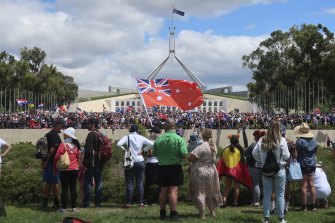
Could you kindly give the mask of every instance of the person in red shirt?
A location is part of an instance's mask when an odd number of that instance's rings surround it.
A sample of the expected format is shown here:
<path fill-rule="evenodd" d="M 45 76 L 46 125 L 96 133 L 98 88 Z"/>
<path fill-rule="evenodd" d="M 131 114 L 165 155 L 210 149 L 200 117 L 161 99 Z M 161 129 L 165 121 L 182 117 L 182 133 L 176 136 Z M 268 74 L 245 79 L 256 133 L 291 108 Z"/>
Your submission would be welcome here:
<path fill-rule="evenodd" d="M 62 207 L 57 212 L 66 212 L 67 210 L 68 190 L 70 190 L 71 198 L 71 203 L 72 211 L 75 212 L 77 211 L 76 206 L 76 202 L 77 196 L 76 187 L 78 175 L 79 163 L 79 156 L 80 144 L 75 135 L 75 128 L 70 127 L 63 131 L 64 137 L 64 142 L 60 144 L 56 153 L 54 159 L 53 165 L 54 175 L 57 175 L 57 172 L 60 171 L 61 186 L 62 194 L 61 193 Z M 63 155 L 66 151 L 69 155 L 70 165 L 65 169 L 58 169 L 57 166 L 58 161 L 61 155 Z"/>

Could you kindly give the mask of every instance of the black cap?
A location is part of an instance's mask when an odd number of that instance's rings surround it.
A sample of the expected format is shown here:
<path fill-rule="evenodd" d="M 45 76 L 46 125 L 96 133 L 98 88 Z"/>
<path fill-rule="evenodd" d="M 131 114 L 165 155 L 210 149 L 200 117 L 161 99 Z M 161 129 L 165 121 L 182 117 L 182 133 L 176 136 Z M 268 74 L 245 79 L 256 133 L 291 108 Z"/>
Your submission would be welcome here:
<path fill-rule="evenodd" d="M 159 129 L 159 128 L 155 126 L 153 127 L 149 130 L 150 133 L 154 132 L 152 133 L 159 133 L 157 134 L 161 133 L 161 129 Z"/>
<path fill-rule="evenodd" d="M 57 120 L 56 118 L 53 124 L 56 125 L 65 125 L 65 121 L 61 118 L 58 118 Z"/>
<path fill-rule="evenodd" d="M 131 125 L 131 126 L 129 131 L 132 132 L 138 132 L 138 126 L 135 124 Z"/>

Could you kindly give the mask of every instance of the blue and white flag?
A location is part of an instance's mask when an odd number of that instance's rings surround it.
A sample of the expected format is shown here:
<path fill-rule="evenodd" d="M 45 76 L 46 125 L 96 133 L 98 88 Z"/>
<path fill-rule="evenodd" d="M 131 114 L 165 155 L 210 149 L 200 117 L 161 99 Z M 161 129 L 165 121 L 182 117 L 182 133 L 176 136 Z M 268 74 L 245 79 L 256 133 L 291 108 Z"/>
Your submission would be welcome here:
<path fill-rule="evenodd" d="M 16 99 L 16 101 L 20 106 L 28 104 L 28 101 L 25 99 Z"/>

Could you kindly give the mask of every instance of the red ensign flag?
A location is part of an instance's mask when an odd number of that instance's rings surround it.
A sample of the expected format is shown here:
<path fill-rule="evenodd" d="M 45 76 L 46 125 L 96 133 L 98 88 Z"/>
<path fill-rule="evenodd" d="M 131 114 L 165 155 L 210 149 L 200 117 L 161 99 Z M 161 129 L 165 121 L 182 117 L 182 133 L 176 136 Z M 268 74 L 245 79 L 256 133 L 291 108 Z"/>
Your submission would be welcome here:
<path fill-rule="evenodd" d="M 147 107 L 152 107 L 156 105 L 173 106 L 178 107 L 185 111 L 190 110 L 203 104 L 203 96 L 201 91 L 195 82 L 190 82 L 183 80 L 161 79 L 148 80 L 144 79 L 138 79 L 136 80 L 139 92 L 141 95 Z"/>

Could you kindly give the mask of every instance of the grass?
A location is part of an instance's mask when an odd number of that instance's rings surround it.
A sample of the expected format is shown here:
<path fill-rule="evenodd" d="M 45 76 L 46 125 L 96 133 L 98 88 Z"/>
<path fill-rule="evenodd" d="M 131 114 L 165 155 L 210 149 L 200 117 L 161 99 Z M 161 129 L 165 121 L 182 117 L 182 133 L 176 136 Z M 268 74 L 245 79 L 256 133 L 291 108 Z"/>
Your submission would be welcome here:
<path fill-rule="evenodd" d="M 0 218 L 0 222 L 5 223 L 24 223 L 37 222 L 59 223 L 67 216 L 80 218 L 92 222 L 128 222 L 126 223 L 135 222 L 161 222 L 158 217 L 159 215 L 159 205 L 154 205 L 141 209 L 134 207 L 126 210 L 114 205 L 106 205 L 99 209 L 79 209 L 79 212 L 73 213 L 60 214 L 53 211 L 41 211 L 37 205 L 29 205 L 21 207 L 15 206 L 6 206 L 7 218 Z M 258 223 L 262 221 L 262 212 L 261 208 L 253 208 L 245 207 L 233 208 L 227 207 L 226 209 L 217 209 L 217 216 L 214 218 L 208 216 L 205 222 L 245 223 Z M 335 208 L 330 208 L 328 209 L 319 209 L 315 212 L 310 212 L 304 213 L 302 212 L 290 211 L 285 218 L 289 223 L 313 223 L 317 222 L 328 223 L 334 223 Z M 182 222 L 202 222 L 197 217 L 197 211 L 193 205 L 180 204 L 178 207 L 178 211 L 182 219 Z M 271 222 L 277 222 L 277 216 L 271 216 Z"/>

